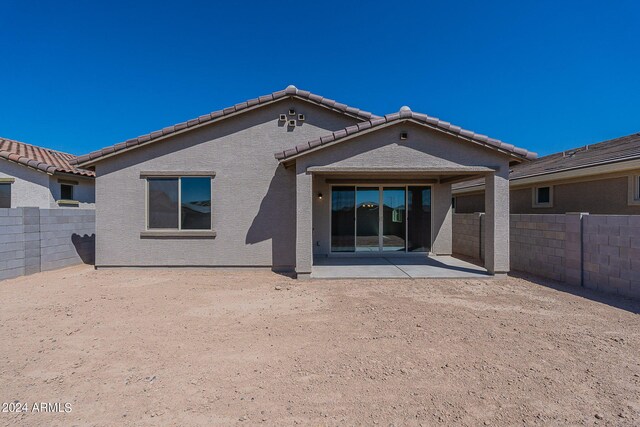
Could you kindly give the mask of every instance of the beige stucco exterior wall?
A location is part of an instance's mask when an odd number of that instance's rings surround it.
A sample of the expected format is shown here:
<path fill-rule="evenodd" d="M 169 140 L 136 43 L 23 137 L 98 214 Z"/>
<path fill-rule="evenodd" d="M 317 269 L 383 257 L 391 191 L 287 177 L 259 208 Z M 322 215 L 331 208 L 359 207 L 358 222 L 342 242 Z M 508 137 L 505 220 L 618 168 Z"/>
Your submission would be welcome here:
<path fill-rule="evenodd" d="M 286 99 L 201 128 L 189 131 L 115 157 L 97 163 L 96 212 L 96 266 L 271 266 L 275 269 L 292 269 L 296 261 L 296 168 L 286 169 L 275 160 L 274 153 L 356 123 L 356 119 L 298 100 Z M 213 228 L 218 235 L 213 239 L 141 238 L 140 234 L 145 228 L 145 180 L 140 178 L 141 171 L 185 171 L 216 171 L 212 186 Z M 307 117 L 300 127 L 289 128 L 278 120 L 280 114 L 286 113 L 290 107 Z"/>
<path fill-rule="evenodd" d="M 553 206 L 546 208 L 533 208 L 532 203 L 532 196 L 533 186 L 511 189 L 511 214 L 562 214 L 568 212 L 588 212 L 592 214 L 635 215 L 640 215 L 640 205 L 629 205 L 628 198 L 629 179 L 627 175 L 608 178 L 590 179 L 579 181 L 559 183 L 555 184 L 551 182 L 539 185 L 553 185 Z M 484 212 L 484 192 L 469 194 L 461 194 L 456 196 L 456 213 L 463 213 Z M 640 175 L 640 170 L 633 172 L 628 175 Z"/>

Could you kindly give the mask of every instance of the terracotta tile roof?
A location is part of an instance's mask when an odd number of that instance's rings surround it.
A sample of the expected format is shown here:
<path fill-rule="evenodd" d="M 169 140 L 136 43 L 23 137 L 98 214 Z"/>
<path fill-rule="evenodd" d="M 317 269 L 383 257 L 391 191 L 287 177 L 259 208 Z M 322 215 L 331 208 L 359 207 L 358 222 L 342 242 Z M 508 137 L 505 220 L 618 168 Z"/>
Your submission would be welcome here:
<path fill-rule="evenodd" d="M 636 159 L 640 159 L 640 132 L 617 138 L 541 157 L 536 160 L 514 166 L 510 174 L 510 180 L 515 180 L 527 177 L 547 175 L 553 173 L 603 164 Z M 485 184 L 483 178 L 454 185 L 456 189 L 466 188 Z"/>
<path fill-rule="evenodd" d="M 74 155 L 8 139 L 0 138 L 0 158 L 1 158 L 31 167 L 50 174 L 57 172 L 62 173 L 66 173 L 90 177 L 95 177 L 95 172 L 73 166 L 70 164 L 76 157 Z"/>
<path fill-rule="evenodd" d="M 412 120 L 425 125 L 436 128 L 452 135 L 471 140 L 482 145 L 508 153 L 524 159 L 535 159 L 538 154 L 514 146 L 492 138 L 466 130 L 452 124 L 424 114 L 412 112 L 408 107 L 402 107 L 400 111 L 381 117 L 373 118 L 367 121 L 332 133 L 326 136 L 299 145 L 290 149 L 275 154 L 276 159 L 282 161 L 287 160 L 323 145 L 330 144 L 363 131 L 396 122 L 400 122 L 408 120 Z"/>
<path fill-rule="evenodd" d="M 270 103 L 288 97 L 302 99 L 338 112 L 352 116 L 361 120 L 368 120 L 379 117 L 369 112 L 358 109 L 312 93 L 308 91 L 298 89 L 290 84 L 286 89 L 243 102 L 227 108 L 203 115 L 197 118 L 184 122 L 144 135 L 78 157 L 72 164 L 81 164 L 98 159 L 107 155 L 151 142 L 159 138 L 179 131 L 206 123 L 216 121 L 230 115 L 256 106 Z"/>

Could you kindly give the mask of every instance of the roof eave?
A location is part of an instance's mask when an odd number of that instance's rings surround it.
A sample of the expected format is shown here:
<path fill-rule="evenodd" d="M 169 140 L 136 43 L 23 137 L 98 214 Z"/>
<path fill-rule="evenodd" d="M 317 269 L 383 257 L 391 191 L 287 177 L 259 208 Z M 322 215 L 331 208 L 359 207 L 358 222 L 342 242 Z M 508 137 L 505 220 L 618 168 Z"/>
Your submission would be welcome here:
<path fill-rule="evenodd" d="M 640 155 L 623 158 L 587 164 L 574 167 L 539 173 L 522 176 L 514 178 L 510 178 L 510 182 L 515 186 L 522 186 L 544 182 L 553 181 L 557 179 L 573 179 L 592 176 L 596 176 L 605 174 L 618 172 L 623 173 L 640 168 Z M 468 186 L 462 186 L 453 190 L 458 193 L 477 191 L 484 191 L 484 184 L 475 184 Z M 578 172 L 595 168 L 602 168 L 590 173 L 577 174 Z M 627 167 L 620 169 L 620 163 L 631 162 Z M 616 169 L 609 170 L 606 168 L 616 164 Z M 560 174 L 566 175 L 560 178 L 554 177 Z"/>

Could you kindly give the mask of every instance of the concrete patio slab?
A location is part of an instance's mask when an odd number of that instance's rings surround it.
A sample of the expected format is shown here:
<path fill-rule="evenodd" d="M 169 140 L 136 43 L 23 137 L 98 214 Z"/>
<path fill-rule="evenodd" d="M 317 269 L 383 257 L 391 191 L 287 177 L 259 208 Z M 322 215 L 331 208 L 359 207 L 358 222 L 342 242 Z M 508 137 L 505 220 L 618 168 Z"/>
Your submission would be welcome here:
<path fill-rule="evenodd" d="M 315 257 L 311 277 L 325 279 L 355 278 L 483 278 L 490 276 L 486 269 L 450 256 L 408 257 L 397 257 L 390 256 L 386 257 Z"/>

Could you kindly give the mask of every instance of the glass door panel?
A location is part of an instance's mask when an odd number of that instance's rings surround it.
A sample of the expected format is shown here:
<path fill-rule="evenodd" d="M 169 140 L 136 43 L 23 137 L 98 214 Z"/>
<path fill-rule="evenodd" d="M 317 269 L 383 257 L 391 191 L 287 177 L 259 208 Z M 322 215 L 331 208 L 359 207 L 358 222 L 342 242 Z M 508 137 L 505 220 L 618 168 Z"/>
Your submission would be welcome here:
<path fill-rule="evenodd" d="M 380 222 L 379 213 L 380 193 L 379 188 L 358 187 L 356 190 L 356 251 L 379 251 L 379 224 Z"/>
<path fill-rule="evenodd" d="M 408 218 L 408 236 L 407 243 L 408 251 L 413 252 L 429 252 L 431 249 L 431 188 L 426 186 L 409 186 L 407 198 Z"/>
<path fill-rule="evenodd" d="M 355 249 L 355 186 L 348 187 L 332 187 L 331 218 L 331 250 L 334 252 L 353 252 Z"/>
<path fill-rule="evenodd" d="M 401 187 L 395 188 L 386 186 L 383 190 L 383 201 L 382 220 L 383 224 L 382 247 L 382 251 L 405 251 L 406 222 L 405 199 L 405 188 Z"/>

